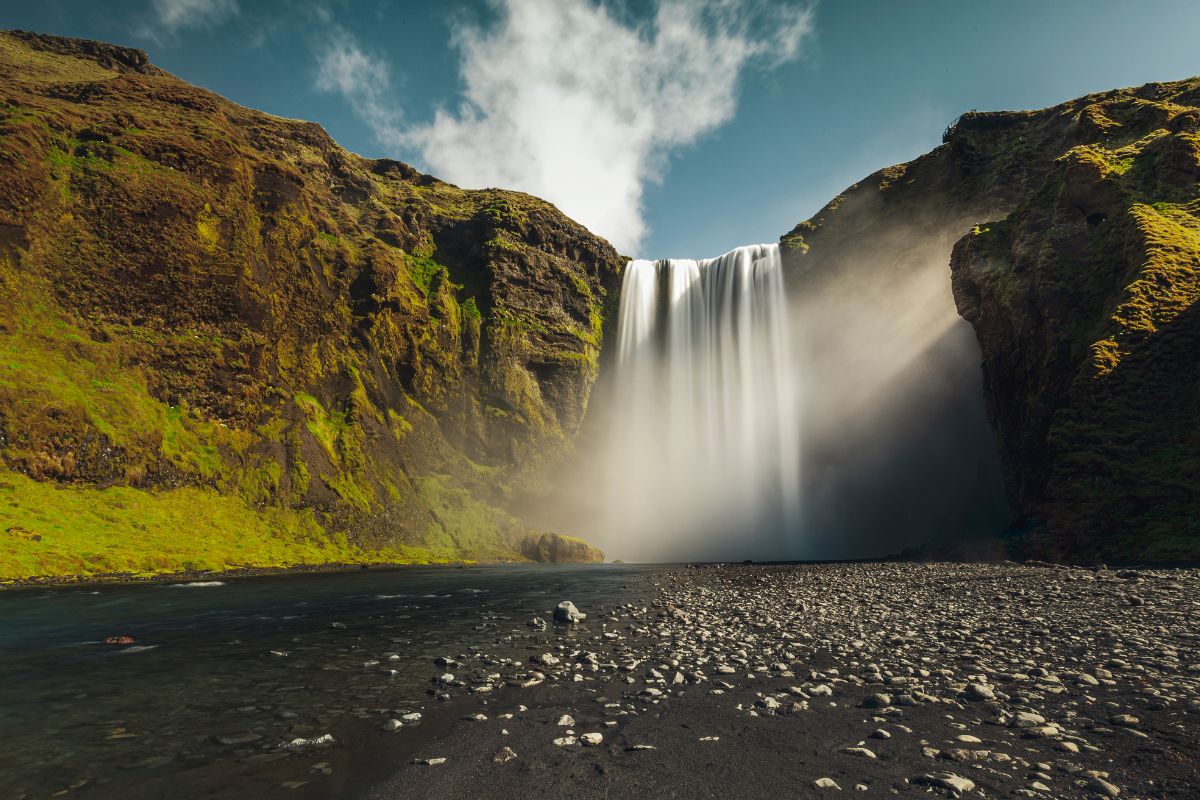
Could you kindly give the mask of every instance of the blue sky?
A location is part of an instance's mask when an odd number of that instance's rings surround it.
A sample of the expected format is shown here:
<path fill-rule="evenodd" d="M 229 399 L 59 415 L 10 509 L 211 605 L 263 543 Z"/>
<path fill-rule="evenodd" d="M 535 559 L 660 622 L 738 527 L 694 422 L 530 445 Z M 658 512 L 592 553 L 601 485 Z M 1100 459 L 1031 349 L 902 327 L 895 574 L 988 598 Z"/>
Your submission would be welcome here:
<path fill-rule="evenodd" d="M 1200 75 L 1200 3 L 1190 0 L 1148 1 L 827 0 L 813 4 L 744 0 L 474 0 L 419 3 L 382 0 L 121 0 L 107 4 L 83 0 L 2 1 L 0 26 L 99 39 L 145 48 L 156 65 L 240 103 L 282 116 L 318 121 L 345 147 L 367 156 L 393 156 L 464 185 L 501 185 L 545 195 L 631 256 L 711 256 L 743 243 L 774 240 L 852 182 L 885 165 L 911 158 L 937 145 L 945 126 L 962 111 L 1043 107 L 1087 92 Z"/>

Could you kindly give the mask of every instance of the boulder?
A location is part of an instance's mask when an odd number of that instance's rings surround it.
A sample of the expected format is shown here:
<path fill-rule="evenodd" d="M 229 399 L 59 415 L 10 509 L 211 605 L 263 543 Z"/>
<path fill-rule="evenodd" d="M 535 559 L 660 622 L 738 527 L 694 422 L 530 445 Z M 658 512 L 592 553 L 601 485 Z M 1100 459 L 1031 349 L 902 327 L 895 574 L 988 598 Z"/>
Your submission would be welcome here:
<path fill-rule="evenodd" d="M 531 532 L 522 540 L 520 550 L 524 557 L 539 563 L 563 564 L 568 563 L 604 563 L 605 553 L 581 539 L 550 532 Z"/>
<path fill-rule="evenodd" d="M 580 612 L 574 604 L 568 600 L 564 600 L 555 608 L 554 615 L 555 622 L 566 624 L 573 624 L 585 620 L 587 615 Z"/>

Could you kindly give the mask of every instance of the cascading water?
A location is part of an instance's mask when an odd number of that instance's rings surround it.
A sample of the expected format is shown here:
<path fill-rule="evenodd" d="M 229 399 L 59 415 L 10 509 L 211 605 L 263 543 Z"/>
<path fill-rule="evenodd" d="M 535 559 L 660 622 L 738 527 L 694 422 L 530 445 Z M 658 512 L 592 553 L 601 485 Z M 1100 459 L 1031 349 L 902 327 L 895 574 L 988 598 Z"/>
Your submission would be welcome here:
<path fill-rule="evenodd" d="M 799 505 L 798 391 L 778 245 L 751 245 L 707 260 L 630 261 L 625 271 L 620 307 L 614 387 L 618 413 L 608 440 L 609 542 L 626 557 L 651 559 L 666 553 L 669 542 L 687 541 L 690 552 L 717 557 L 745 557 L 748 532 L 774 555 L 796 547 L 787 537 L 796 528 Z M 760 535 L 770 528 L 777 536 Z"/>

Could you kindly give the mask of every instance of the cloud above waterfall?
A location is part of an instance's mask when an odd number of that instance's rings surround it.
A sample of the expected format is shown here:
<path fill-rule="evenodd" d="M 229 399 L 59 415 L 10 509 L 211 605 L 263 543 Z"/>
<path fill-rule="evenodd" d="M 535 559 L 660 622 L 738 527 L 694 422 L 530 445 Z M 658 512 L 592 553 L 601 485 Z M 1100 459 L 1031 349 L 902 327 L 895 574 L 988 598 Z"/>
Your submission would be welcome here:
<path fill-rule="evenodd" d="M 390 65 L 381 57 L 366 51 L 351 34 L 335 24 L 330 23 L 330 33 L 323 39 L 316 53 L 317 61 L 316 88 L 321 91 L 339 93 L 346 99 L 357 116 L 369 125 L 377 139 L 384 143 L 395 143 L 405 136 L 398 127 L 400 116 L 390 105 L 388 97 L 391 82 Z"/>
<path fill-rule="evenodd" d="M 157 24 L 167 32 L 172 33 L 185 29 L 204 29 L 218 25 L 239 13 L 238 0 L 152 0 L 151 7 Z"/>
<path fill-rule="evenodd" d="M 670 155 L 729 121 L 735 113 L 740 84 L 749 71 L 769 71 L 798 57 L 813 28 L 809 5 L 763 0 L 656 0 L 648 18 L 632 19 L 623 6 L 590 0 L 490 0 L 489 24 L 463 18 L 455 23 L 451 41 L 458 54 L 461 95 L 455 103 L 438 109 L 428 122 L 402 124 L 384 100 L 389 78 L 386 61 L 367 52 L 345 32 L 337 29 L 318 52 L 318 88 L 341 93 L 384 145 L 414 155 L 424 169 L 467 188 L 506 187 L 542 196 L 626 252 L 635 253 L 647 232 L 642 206 L 646 187 L 663 179 Z"/>

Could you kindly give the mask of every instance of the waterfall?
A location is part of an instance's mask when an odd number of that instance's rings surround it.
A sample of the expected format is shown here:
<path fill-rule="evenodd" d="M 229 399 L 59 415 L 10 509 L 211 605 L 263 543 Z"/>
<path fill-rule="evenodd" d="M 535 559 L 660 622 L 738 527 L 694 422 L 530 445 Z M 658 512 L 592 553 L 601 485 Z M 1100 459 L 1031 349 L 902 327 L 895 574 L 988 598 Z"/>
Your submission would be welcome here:
<path fill-rule="evenodd" d="M 630 261 L 625 270 L 619 314 L 614 382 L 617 410 L 606 461 L 610 536 L 632 557 L 652 558 L 660 543 L 678 536 L 705 547 L 694 550 L 739 557 L 739 536 L 769 525 L 783 537 L 794 532 L 799 508 L 799 443 L 796 383 L 779 247 L 773 244 L 740 247 L 718 258 L 699 260 Z"/>

